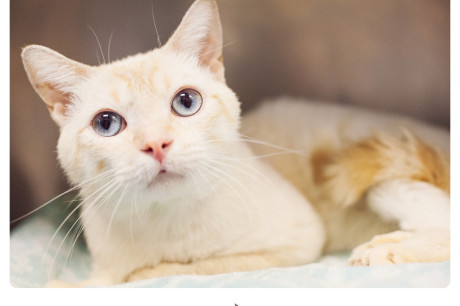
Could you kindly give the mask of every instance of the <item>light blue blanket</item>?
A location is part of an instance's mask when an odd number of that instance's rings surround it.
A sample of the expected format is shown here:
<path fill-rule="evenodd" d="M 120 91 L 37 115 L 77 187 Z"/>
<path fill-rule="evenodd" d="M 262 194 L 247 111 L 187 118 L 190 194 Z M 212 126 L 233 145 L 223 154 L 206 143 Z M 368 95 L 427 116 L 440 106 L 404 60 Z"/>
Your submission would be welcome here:
<path fill-rule="evenodd" d="M 234 288 L 253 287 L 378 287 L 448 287 L 450 276 L 450 262 L 417 264 L 409 264 L 374 267 L 349 267 L 346 263 L 348 254 L 337 254 L 323 257 L 318 262 L 299 267 L 283 268 L 274 268 L 250 272 L 239 272 L 208 276 L 187 275 L 158 278 L 123 284 L 114 287 L 230 287 Z M 36 215 L 23 222 L 12 231 L 10 243 L 10 280 L 12 285 L 16 287 L 41 287 L 50 279 L 57 278 L 71 282 L 76 282 L 88 277 L 91 267 L 91 260 L 83 240 L 79 239 L 72 249 L 73 238 L 69 235 L 61 245 L 63 238 L 75 220 L 69 220 L 63 228 L 52 238 L 63 217 L 51 209 L 44 209 Z"/>

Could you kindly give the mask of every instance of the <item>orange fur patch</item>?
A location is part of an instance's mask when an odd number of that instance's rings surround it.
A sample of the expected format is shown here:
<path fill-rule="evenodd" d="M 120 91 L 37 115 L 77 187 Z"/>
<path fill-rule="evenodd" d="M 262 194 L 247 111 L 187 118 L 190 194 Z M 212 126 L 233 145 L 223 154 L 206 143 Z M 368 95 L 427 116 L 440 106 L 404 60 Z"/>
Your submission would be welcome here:
<path fill-rule="evenodd" d="M 339 150 L 326 149 L 321 147 L 314 151 L 311 156 L 310 161 L 313 167 L 313 178 L 315 183 L 321 189 L 321 193 L 337 204 L 345 206 L 351 205 L 357 202 L 372 185 L 385 180 L 400 178 L 408 178 L 423 181 L 434 185 L 449 193 L 450 177 L 449 163 L 445 157 L 434 148 L 428 145 L 411 133 L 405 133 L 403 138 L 399 139 L 383 134 L 379 134 Z"/>
<path fill-rule="evenodd" d="M 315 184 L 320 185 L 326 182 L 327 178 L 324 174 L 324 170 L 325 166 L 333 162 L 333 151 L 329 148 L 318 148 L 317 150 L 313 151 L 310 157 L 310 161 L 312 165 L 313 175 L 313 180 Z"/>
<path fill-rule="evenodd" d="M 119 99 L 119 95 L 117 90 L 116 88 L 112 90 L 111 93 L 111 98 L 115 101 L 120 101 Z"/>
<path fill-rule="evenodd" d="M 448 160 L 438 151 L 434 148 L 429 146 L 417 138 L 415 138 L 416 142 L 417 152 L 417 156 L 423 166 L 420 172 L 416 174 L 411 178 L 422 181 L 432 184 L 449 193 L 450 193 L 450 164 Z"/>
<path fill-rule="evenodd" d="M 233 123 L 235 121 L 231 114 L 231 112 L 227 105 L 222 100 L 217 94 L 213 94 L 212 93 L 211 98 L 216 100 L 221 106 L 222 112 L 229 121 Z M 219 117 L 221 115 L 217 114 L 215 117 Z M 210 117 L 213 119 L 214 119 L 214 117 Z"/>
<path fill-rule="evenodd" d="M 97 163 L 97 167 L 96 172 L 97 174 L 102 173 L 103 169 L 104 171 L 105 165 L 105 161 L 102 160 Z"/>

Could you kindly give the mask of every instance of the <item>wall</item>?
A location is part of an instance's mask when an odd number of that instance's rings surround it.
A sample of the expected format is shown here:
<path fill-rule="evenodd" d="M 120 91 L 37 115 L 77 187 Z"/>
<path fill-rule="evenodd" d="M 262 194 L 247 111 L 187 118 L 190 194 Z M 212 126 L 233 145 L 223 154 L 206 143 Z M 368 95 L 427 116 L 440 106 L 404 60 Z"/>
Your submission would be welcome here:
<path fill-rule="evenodd" d="M 365 106 L 409 115 L 449 128 L 450 107 L 449 68 L 450 9 L 448 0 L 344 0 L 218 0 L 224 31 L 224 54 L 227 82 L 238 94 L 243 104 L 243 110 L 248 110 L 265 98 L 281 95 L 299 96 Z M 111 33 L 110 60 L 145 51 L 158 46 L 152 19 L 152 2 L 161 42 L 165 42 L 178 24 L 192 1 L 144 0 L 129 1 L 115 0 L 33 0 L 13 0 L 11 6 L 11 215 L 13 219 L 41 204 L 68 188 L 57 163 L 55 149 L 59 130 L 50 118 L 47 109 L 29 84 L 20 59 L 21 48 L 29 44 L 42 44 L 78 61 L 94 65 L 98 64 L 98 44 L 88 25 L 97 33 L 106 61 Z"/>

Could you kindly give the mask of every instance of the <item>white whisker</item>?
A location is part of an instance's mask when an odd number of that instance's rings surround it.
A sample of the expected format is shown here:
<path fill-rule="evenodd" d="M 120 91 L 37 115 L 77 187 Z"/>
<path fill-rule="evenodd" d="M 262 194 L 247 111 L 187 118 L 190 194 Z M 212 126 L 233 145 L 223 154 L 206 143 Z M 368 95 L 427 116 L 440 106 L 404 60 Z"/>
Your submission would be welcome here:
<path fill-rule="evenodd" d="M 113 179 L 101 187 L 99 188 L 75 207 L 66 217 L 60 224 L 54 233 L 46 249 L 45 254 L 46 254 L 52 243 L 61 229 L 64 225 L 69 219 L 86 201 L 91 198 L 92 195 L 96 194 L 100 190 L 104 188 L 115 179 Z M 51 263 L 51 267 L 53 266 L 57 255 L 67 237 L 69 233 L 75 225 L 75 223 L 74 223 L 63 239 L 56 252 L 53 258 Z"/>
<path fill-rule="evenodd" d="M 151 7 L 152 13 L 152 17 L 155 30 L 156 34 L 157 42 L 159 48 L 163 47 L 162 46 L 162 45 L 158 31 L 155 19 L 153 4 L 153 2 Z"/>
<path fill-rule="evenodd" d="M 201 171 L 200 169 L 197 169 L 198 173 L 203 179 L 207 185 L 208 186 L 211 188 L 214 194 L 214 195 L 218 195 L 218 194 L 212 183 L 210 183 L 206 177 Z"/>
<path fill-rule="evenodd" d="M 233 138 L 211 139 L 206 141 L 202 141 L 201 144 L 210 144 L 208 143 L 227 145 L 233 142 L 243 142 L 257 144 L 269 147 L 280 150 L 284 153 L 288 153 L 299 154 L 301 155 L 304 154 L 302 151 L 294 149 L 287 148 L 261 140 L 253 138 L 250 137 L 242 134 L 238 134 L 239 136 L 240 137 Z"/>
<path fill-rule="evenodd" d="M 198 183 L 194 174 L 190 169 L 184 169 L 188 176 L 191 177 L 193 182 L 197 189 L 202 189 L 202 186 Z"/>
<path fill-rule="evenodd" d="M 250 165 L 239 160 L 234 160 L 234 162 L 237 162 L 241 164 L 245 167 L 251 168 L 252 172 L 253 171 L 260 176 L 258 177 L 247 171 L 242 169 L 242 167 L 237 166 L 230 164 L 232 163 L 224 162 L 222 161 L 214 158 L 210 158 L 209 161 L 223 167 L 228 167 L 237 171 L 247 176 L 256 181 L 262 181 L 267 184 L 270 182 L 265 178 L 267 177 L 263 175 L 253 167 Z"/>
<path fill-rule="evenodd" d="M 134 200 L 135 194 L 133 191 L 130 206 L 130 221 L 129 226 L 130 240 L 132 244 L 134 243 L 133 226 L 133 220 L 132 222 L 133 216 L 133 209 L 135 204 Z"/>
<path fill-rule="evenodd" d="M 106 64 L 106 63 L 104 55 L 100 41 L 98 38 L 96 33 L 94 29 L 89 25 L 87 25 L 93 34 L 96 39 L 97 43 L 99 47 L 99 49 L 101 53 L 101 55 L 103 59 L 103 63 Z"/>
<path fill-rule="evenodd" d="M 98 61 L 98 65 L 101 65 L 102 64 L 99 56 L 99 51 L 97 47 L 95 48 L 97 60 Z"/>
<path fill-rule="evenodd" d="M 251 194 L 244 185 L 232 176 L 214 166 L 207 164 L 202 163 L 202 165 L 205 167 L 202 169 L 205 169 L 209 171 L 210 169 L 223 175 L 229 179 L 236 183 L 244 190 L 245 190 L 249 197 Z M 221 179 L 222 182 L 225 182 L 222 178 L 214 173 L 214 175 L 220 179 Z M 240 199 L 244 202 L 246 201 L 241 196 L 240 194 Z M 232 185 L 228 184 L 228 186 L 235 190 Z M 212 171 L 209 172 L 212 173 Z"/>
<path fill-rule="evenodd" d="M 11 224 L 15 223 L 35 213 L 49 204 L 61 197 L 69 193 L 78 189 L 84 185 L 89 183 L 99 177 L 107 174 L 114 170 L 109 170 L 107 171 L 102 173 L 77 185 L 58 195 L 47 202 L 43 204 L 29 212 L 24 215 L 13 220 L 9 223 Z"/>
<path fill-rule="evenodd" d="M 224 160 L 231 160 L 235 161 L 240 160 L 240 161 L 249 160 L 261 159 L 263 158 L 288 154 L 293 153 L 291 152 L 274 152 L 276 153 L 271 153 L 259 155 L 255 155 L 244 157 L 237 158 L 233 157 L 224 157 L 222 156 L 217 158 Z"/>
<path fill-rule="evenodd" d="M 137 202 L 140 190 L 140 189 L 139 185 L 136 191 L 136 195 L 134 205 L 136 215 L 138 219 L 141 223 L 143 225 L 145 225 L 145 221 L 141 218 L 138 210 Z"/>
<path fill-rule="evenodd" d="M 114 31 L 112 31 L 109 38 L 108 45 L 107 56 L 108 54 L 108 63 L 110 63 L 110 58 L 111 44 Z"/>
<path fill-rule="evenodd" d="M 207 166 L 230 179 L 239 185 L 242 189 L 246 191 L 249 196 L 251 194 L 243 184 L 234 177 L 226 172 L 210 164 L 206 164 L 206 166 Z"/>
<path fill-rule="evenodd" d="M 113 220 L 118 209 L 121 203 L 123 202 L 126 191 L 128 187 L 128 185 L 125 185 L 125 187 L 117 202 L 117 203 L 114 208 L 110 218 L 106 233 L 106 240 L 108 239 L 112 224 Z"/>
<path fill-rule="evenodd" d="M 105 196 L 100 203 L 97 203 L 100 198 L 109 191 L 115 186 L 119 184 L 115 177 L 110 181 L 110 185 L 106 187 L 104 191 L 103 191 L 92 201 L 90 205 L 88 205 L 87 209 L 81 213 L 77 220 L 76 220 L 72 226 L 73 227 L 80 222 L 85 214 L 88 215 L 87 220 L 84 224 L 81 225 L 70 248 L 70 252 L 68 254 L 67 259 L 71 255 L 77 240 L 83 232 L 89 221 L 96 212 L 105 202 L 113 193 L 113 191 L 109 194 Z M 63 242 L 66 238 L 64 236 Z M 114 190 L 117 190 L 117 186 Z M 93 206 L 97 206 L 94 209 Z M 72 228 L 68 231 L 70 232 Z M 91 212 L 91 215 L 88 214 Z"/>
<path fill-rule="evenodd" d="M 202 164 L 203 168 L 202 169 L 206 171 L 210 174 L 215 177 L 224 184 L 229 187 L 232 192 L 240 199 L 242 203 L 248 204 L 248 201 L 253 199 L 252 195 L 247 189 L 244 185 L 233 177 L 229 175 L 222 171 L 217 171 L 218 169 L 217 168 L 207 164 Z M 243 188 L 246 193 L 247 193 L 247 197 L 243 197 L 234 186 L 215 173 L 216 171 L 221 173 L 222 174 L 226 177 L 237 183 L 239 187 Z M 252 218 L 253 211 L 250 209 L 250 205 L 243 205 L 243 207 L 249 217 Z"/>
<path fill-rule="evenodd" d="M 233 44 L 237 41 L 235 40 L 233 41 L 232 41 L 216 48 L 210 50 L 203 54 L 204 55 L 212 54 L 213 53 L 217 50 L 221 49 L 225 49 L 224 48 Z"/>

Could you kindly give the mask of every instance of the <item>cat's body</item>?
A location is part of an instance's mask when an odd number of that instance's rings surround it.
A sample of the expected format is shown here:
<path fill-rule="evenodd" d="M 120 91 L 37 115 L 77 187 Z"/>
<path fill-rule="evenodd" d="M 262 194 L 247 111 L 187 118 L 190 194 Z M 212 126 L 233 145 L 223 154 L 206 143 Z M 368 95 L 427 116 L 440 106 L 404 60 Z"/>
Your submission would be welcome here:
<path fill-rule="evenodd" d="M 439 150 L 439 157 L 441 161 L 449 156 L 450 136 L 446 130 L 401 116 L 366 110 L 358 107 L 344 106 L 322 102 L 314 102 L 288 98 L 284 98 L 267 102 L 257 109 L 243 117 L 242 130 L 243 134 L 288 148 L 298 150 L 302 154 L 282 154 L 265 157 L 266 161 L 294 185 L 312 204 L 321 217 L 327 231 L 327 241 L 324 252 L 332 252 L 349 250 L 379 234 L 398 229 L 397 219 L 384 220 L 364 203 L 359 203 L 363 194 L 352 195 L 351 205 L 342 202 L 336 198 L 325 197 L 323 193 L 328 192 L 344 195 L 344 190 L 352 189 L 351 180 L 334 184 L 334 190 L 325 190 L 318 173 L 335 162 L 334 156 L 357 145 L 380 138 L 379 133 L 385 133 L 386 138 L 399 148 L 411 147 L 403 140 L 408 130 L 418 135 L 423 135 L 423 141 Z M 417 168 L 418 153 L 407 150 L 399 155 L 395 154 L 394 165 L 402 169 L 388 177 L 375 179 L 377 180 L 398 179 L 416 176 L 415 172 L 423 172 Z M 259 155 L 270 154 L 273 150 L 265 146 L 253 145 L 254 152 Z M 398 164 L 403 158 L 414 159 L 414 164 L 408 165 L 414 170 L 408 171 Z M 374 146 L 364 147 L 366 160 L 373 158 Z M 441 219 L 448 222 L 448 212 L 443 211 L 442 204 L 435 208 L 440 210 Z M 361 163 L 357 165 L 355 171 L 367 172 L 369 165 Z M 364 189 L 367 193 L 377 182 L 366 176 L 368 186 Z M 447 171 L 443 176 L 448 176 L 448 163 L 439 165 L 439 171 Z M 442 188 L 448 191 L 448 185 L 438 184 Z M 270 129 L 266 129 L 265 121 L 270 123 Z M 425 182 L 431 178 L 423 178 Z M 413 196 L 408 192 L 407 197 Z M 395 197 L 395 201 L 402 200 Z M 274 130 L 278 133 L 270 132 Z"/>
<path fill-rule="evenodd" d="M 402 140 L 388 136 L 374 136 L 368 128 L 370 122 L 379 131 L 398 133 L 405 127 L 427 136 L 427 143 L 448 151 L 448 134 L 404 119 L 386 118 L 339 108 L 282 102 L 274 103 L 249 115 L 244 119 L 243 136 L 239 134 L 240 108 L 235 94 L 226 86 L 222 61 L 222 39 L 217 7 L 213 1 L 198 0 L 189 11 L 165 47 L 99 67 L 91 67 L 74 62 L 44 47 L 30 46 L 23 51 L 24 63 L 32 84 L 46 103 L 61 132 L 58 148 L 59 159 L 71 183 L 80 186 L 82 227 L 94 262 L 94 276 L 83 285 L 106 285 L 142 278 L 187 273 L 209 274 L 305 264 L 318 258 L 322 252 L 349 249 L 379 233 L 386 233 L 398 228 L 404 230 L 371 242 L 376 245 L 388 238 L 393 242 L 415 240 L 421 245 L 436 243 L 441 246 L 439 254 L 426 256 L 415 248 L 417 256 L 403 260 L 398 250 L 391 262 L 447 260 L 449 251 L 449 198 L 444 181 L 431 180 L 419 173 L 426 167 L 449 166 L 442 156 L 407 132 Z M 274 169 L 258 157 L 261 142 L 247 136 L 259 139 L 285 147 L 299 150 L 268 159 Z M 391 248 L 386 247 L 381 256 L 369 255 L 369 245 L 353 252 L 351 264 L 380 264 Z M 419 147 L 430 153 L 431 164 L 409 169 Z M 420 204 L 426 209 L 419 213 L 411 195 L 428 194 Z M 369 163 L 363 146 L 376 161 L 383 155 L 381 164 Z M 401 168 L 384 163 L 389 159 L 401 160 Z M 355 155 L 358 163 L 365 163 L 373 172 L 356 167 Z M 397 208 L 387 199 L 393 197 L 398 201 Z M 399 190 L 407 187 L 411 191 L 400 195 Z M 446 176 L 442 171 L 433 175 L 437 178 Z M 424 222 L 425 215 L 434 222 Z M 387 222 L 376 222 L 383 217 Z"/>
<path fill-rule="evenodd" d="M 305 264 L 314 260 L 319 256 L 324 240 L 324 233 L 322 225 L 316 214 L 297 191 L 274 171 L 256 159 L 244 163 L 225 160 L 226 165 L 212 174 L 204 172 L 202 184 L 195 187 L 207 189 L 205 197 L 194 199 L 197 194 L 183 195 L 177 199 L 155 203 L 147 196 L 142 200 L 143 193 L 122 196 L 123 189 L 113 196 L 112 203 L 104 213 L 93 215 L 83 215 L 83 221 L 86 225 L 86 240 L 96 262 L 100 263 L 98 269 L 112 272 L 106 278 L 115 282 L 123 282 L 132 271 L 146 267 L 155 267 L 162 263 L 182 263 L 199 262 L 209 258 L 229 257 L 241 254 L 255 257 L 254 259 L 230 269 L 228 264 L 213 264 L 201 268 L 184 265 L 166 272 L 154 271 L 150 276 L 159 276 L 177 273 L 192 273 L 209 274 L 237 270 L 249 270 L 272 266 L 285 266 Z M 245 144 L 233 143 L 238 154 L 225 156 L 236 159 L 252 156 Z M 267 183 L 258 173 L 268 176 Z M 114 213 L 116 204 L 120 204 L 118 210 Z M 119 203 L 117 199 L 122 197 L 123 201 Z M 195 179 L 202 179 L 199 175 Z"/>

